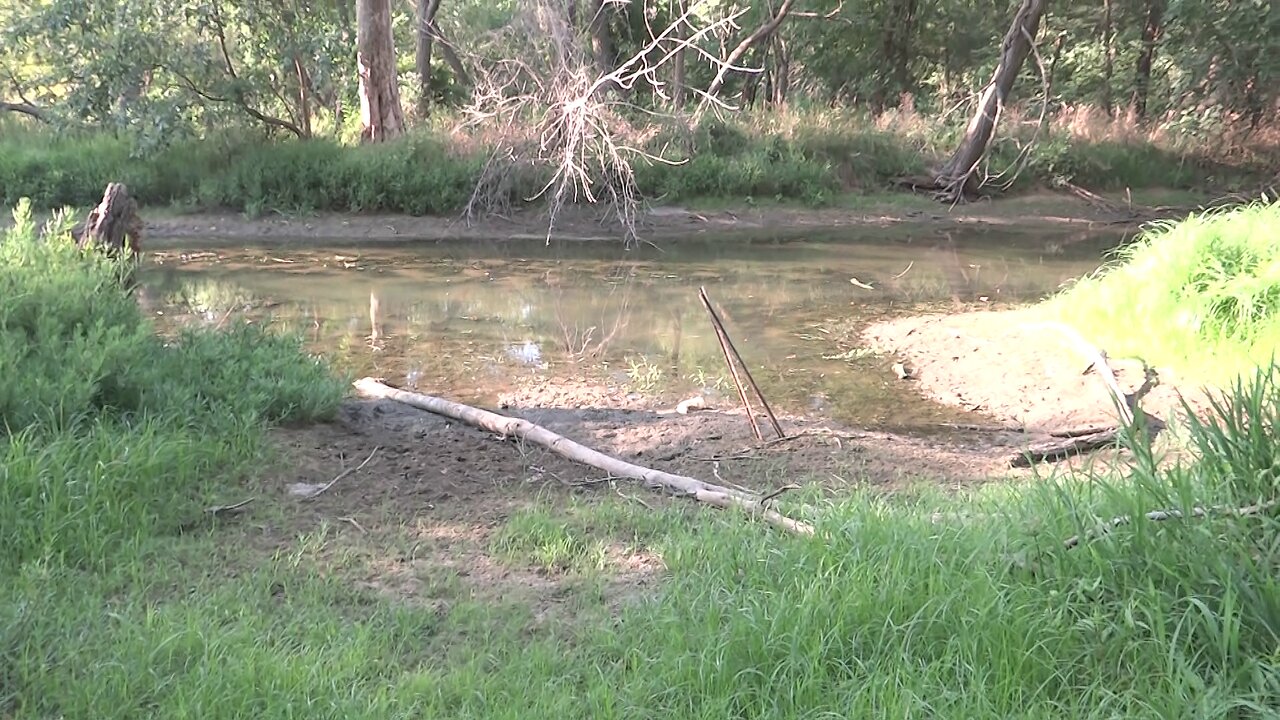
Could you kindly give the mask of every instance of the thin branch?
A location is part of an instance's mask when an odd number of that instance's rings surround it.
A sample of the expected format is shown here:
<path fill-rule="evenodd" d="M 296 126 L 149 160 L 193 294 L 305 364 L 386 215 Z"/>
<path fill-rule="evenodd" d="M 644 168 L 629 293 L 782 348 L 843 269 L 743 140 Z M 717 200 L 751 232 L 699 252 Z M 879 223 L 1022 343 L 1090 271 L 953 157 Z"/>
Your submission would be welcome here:
<path fill-rule="evenodd" d="M 1205 518 L 1211 515 L 1231 517 L 1245 517 L 1260 514 L 1277 506 L 1280 501 L 1273 500 L 1238 508 L 1210 507 L 1212 508 L 1194 507 L 1186 513 L 1176 509 L 1149 511 L 1141 517 L 1156 522 L 1174 519 L 1182 519 L 1189 516 L 1193 518 Z M 1079 534 L 1064 540 L 1064 548 L 1069 549 L 1077 546 L 1084 540 L 1097 538 L 1108 533 L 1115 528 L 1131 523 L 1134 517 L 1126 515 L 1115 517 L 1093 529 L 1082 538 Z"/>
<path fill-rule="evenodd" d="M 309 500 L 319 496 L 334 486 L 337 482 L 354 473 L 357 472 L 367 465 L 381 448 L 381 446 L 376 446 L 366 459 L 356 467 L 343 471 L 329 482 L 304 498 L 304 500 Z"/>

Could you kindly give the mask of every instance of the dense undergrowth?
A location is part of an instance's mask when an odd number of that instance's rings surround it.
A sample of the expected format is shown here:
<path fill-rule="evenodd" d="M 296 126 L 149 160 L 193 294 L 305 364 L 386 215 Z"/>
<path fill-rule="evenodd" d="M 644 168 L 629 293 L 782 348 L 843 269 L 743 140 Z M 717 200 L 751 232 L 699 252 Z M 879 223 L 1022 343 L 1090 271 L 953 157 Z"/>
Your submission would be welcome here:
<path fill-rule="evenodd" d="M 1154 365 L 1169 367 L 1183 376 L 1212 383 L 1229 381 L 1236 375 L 1276 359 L 1280 352 L 1280 202 L 1272 201 L 1190 217 L 1177 223 L 1163 222 L 1149 227 L 1140 238 L 1118 250 L 1114 261 L 1094 275 L 1077 282 L 1052 301 L 1047 308 L 1113 354 L 1142 357 Z"/>
<path fill-rule="evenodd" d="M 0 244 L 0 370 L 6 386 L 0 404 L 0 713 L 2 717 L 508 718 L 1079 717 L 1267 717 L 1280 702 L 1280 527 L 1274 502 L 1280 477 L 1280 377 L 1266 369 L 1238 384 L 1210 418 L 1189 428 L 1201 460 L 1163 468 L 1136 443 L 1130 470 L 1101 477 L 1057 478 L 951 496 L 932 490 L 889 496 L 855 493 L 822 501 L 812 489 L 804 501 L 824 505 L 816 538 L 786 537 L 736 515 L 676 504 L 650 509 L 631 502 L 538 503 L 516 513 L 489 540 L 492 556 L 512 565 L 569 575 L 559 614 L 536 613 L 526 601 L 476 598 L 457 568 L 431 567 L 421 580 L 442 602 L 408 602 L 368 582 L 419 552 L 422 526 L 352 528 L 316 519 L 309 531 L 285 538 L 271 532 L 291 510 L 260 500 L 251 520 L 218 524 L 201 515 L 202 505 L 244 497 L 238 483 L 263 458 L 262 431 L 270 423 L 322 417 L 333 410 L 342 386 L 291 342 L 247 328 L 231 332 L 194 331 L 159 340 L 120 285 L 120 267 L 77 251 L 57 233 L 41 244 L 22 214 Z M 665 578 L 615 612 L 601 590 L 610 574 L 607 547 L 622 545 L 662 558 Z M 1161 522 L 1138 520 L 1092 536 L 1089 532 L 1112 516 L 1201 507 L 1209 517 Z M 1235 516 L 1229 510 L 1262 503 L 1261 511 Z M 1071 550 L 1062 541 L 1078 533 L 1087 539 Z"/>
<path fill-rule="evenodd" d="M 270 141 L 241 134 L 217 134 L 206 139 L 181 141 L 160 150 L 139 151 L 131 141 L 102 134 L 52 134 L 10 125 L 0 136 L 0 202 L 10 204 L 29 196 L 38 207 L 85 206 L 97 201 L 107 181 L 125 181 L 143 204 L 243 211 L 252 215 L 270 211 L 389 211 L 416 214 L 444 214 L 460 211 L 470 196 L 489 150 L 485 138 L 458 134 L 442 119 L 402 139 L 374 147 L 345 145 L 330 140 Z M 958 141 L 960 128 L 908 112 L 894 112 L 874 120 L 849 113 L 797 111 L 740 115 L 706 122 L 694 130 L 654 127 L 634 141 L 650 152 L 682 163 L 634 162 L 638 187 L 646 197 L 670 203 L 700 199 L 776 200 L 822 206 L 841 193 L 885 189 L 899 177 L 920 175 L 948 154 Z M 1120 132 L 1086 133 L 1069 128 L 1040 137 L 1030 150 L 1014 187 L 1047 186 L 1065 180 L 1096 190 L 1159 188 L 1232 190 L 1256 186 L 1266 158 L 1217 157 L 1205 143 L 1157 142 L 1147 135 Z M 986 173 L 1010 169 L 1034 133 L 1014 123 L 993 149 Z M 516 205 L 536 197 L 549 177 L 545 168 L 529 167 L 501 190 Z"/>

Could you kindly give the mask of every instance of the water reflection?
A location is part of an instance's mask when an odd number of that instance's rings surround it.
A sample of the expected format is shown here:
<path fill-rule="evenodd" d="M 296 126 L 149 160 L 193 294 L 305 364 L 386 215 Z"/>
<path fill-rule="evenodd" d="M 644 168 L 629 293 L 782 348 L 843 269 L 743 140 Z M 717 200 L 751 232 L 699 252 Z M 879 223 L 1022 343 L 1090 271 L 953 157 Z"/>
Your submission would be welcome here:
<path fill-rule="evenodd" d="M 562 376 L 612 378 L 636 390 L 674 400 L 693 391 L 733 401 L 722 356 L 696 291 L 705 286 L 766 395 L 783 410 L 824 413 L 858 424 L 902 429 L 951 419 L 949 412 L 920 400 L 889 371 L 887 362 L 852 348 L 850 328 L 868 320 L 930 308 L 1031 301 L 1096 268 L 1104 250 L 1119 240 L 1118 234 L 1072 235 L 1044 229 L 976 228 L 966 232 L 916 233 L 860 228 L 853 230 L 767 238 L 687 240 L 664 247 L 631 250 L 600 244 L 441 242 L 387 246 L 308 248 L 288 243 L 187 253 L 179 249 L 157 253 L 142 277 L 150 293 L 189 315 L 221 316 L 230 309 L 306 331 L 314 347 L 332 354 L 344 368 L 469 401 L 491 403 L 499 392 L 522 380 Z"/>

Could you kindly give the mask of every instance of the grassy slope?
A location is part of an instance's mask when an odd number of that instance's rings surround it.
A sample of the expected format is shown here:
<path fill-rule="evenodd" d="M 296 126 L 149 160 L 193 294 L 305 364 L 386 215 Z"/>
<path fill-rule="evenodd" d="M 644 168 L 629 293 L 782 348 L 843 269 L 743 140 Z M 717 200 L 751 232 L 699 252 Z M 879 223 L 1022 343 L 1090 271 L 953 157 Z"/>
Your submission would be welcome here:
<path fill-rule="evenodd" d="M 1049 303 L 1046 311 L 1076 326 L 1082 333 L 1115 355 L 1141 356 L 1154 365 L 1169 367 L 1182 376 L 1211 383 L 1228 381 L 1253 367 L 1271 362 L 1280 346 L 1280 203 L 1259 203 L 1237 210 L 1190 217 L 1182 222 L 1158 224 L 1148 229 L 1142 239 L 1119 250 L 1113 263 L 1094 276 L 1081 280 Z"/>
<path fill-rule="evenodd" d="M 1272 376 L 1242 391 L 1235 407 L 1249 422 L 1194 428 L 1211 462 L 1160 472 L 1141 456 L 1133 478 L 1048 481 L 1027 488 L 989 488 L 970 497 L 922 495 L 802 498 L 827 505 L 817 539 L 785 537 L 737 516 L 674 504 L 653 511 L 619 501 L 535 504 L 517 513 L 487 541 L 489 553 L 510 566 L 566 574 L 571 591 L 559 613 L 540 619 L 530 597 L 476 598 L 453 570 L 428 567 L 421 580 L 441 603 L 404 602 L 359 583 L 393 558 L 413 556 L 422 536 L 414 528 L 393 523 L 364 532 L 339 523 L 291 537 L 272 532 L 301 510 L 293 503 L 255 507 L 253 522 L 199 523 L 203 505 L 244 496 L 241 479 L 262 456 L 261 431 L 268 422 L 324 415 L 340 390 L 288 343 L 248 333 L 190 336 L 176 347 L 161 348 L 148 333 L 121 332 L 115 363 L 92 370 L 102 339 L 78 319 L 101 319 L 107 329 L 145 327 L 111 280 L 111 267 L 86 265 L 64 246 L 33 247 L 20 226 L 4 243 L 0 328 L 24 334 L 25 343 L 4 343 L 5 378 L 34 392 L 56 382 L 75 403 L 24 404 L 13 394 L 0 411 L 31 425 L 0 444 L 0 717 L 502 718 L 559 717 L 1148 717 L 1262 715 L 1280 699 L 1280 594 L 1275 520 L 1269 513 L 1245 518 L 1127 525 L 1071 551 L 1060 541 L 1117 513 L 1198 503 L 1238 506 L 1275 496 L 1280 397 Z M 618 543 L 660 556 L 669 574 L 662 585 L 613 616 L 600 588 L 614 571 L 602 548 Z M 66 362 L 52 364 L 39 354 L 47 346 Z M 128 371 L 151 367 L 143 383 Z M 87 371 L 91 387 L 73 385 Z"/>

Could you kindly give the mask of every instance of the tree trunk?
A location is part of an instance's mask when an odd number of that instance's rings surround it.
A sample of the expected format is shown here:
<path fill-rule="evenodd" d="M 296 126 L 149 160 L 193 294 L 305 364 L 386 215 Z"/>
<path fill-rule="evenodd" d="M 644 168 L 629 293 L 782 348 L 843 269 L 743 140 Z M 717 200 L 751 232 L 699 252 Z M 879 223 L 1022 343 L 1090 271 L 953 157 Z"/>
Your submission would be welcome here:
<path fill-rule="evenodd" d="M 1162 32 L 1167 0 L 1147 0 L 1147 14 L 1142 33 L 1142 46 L 1137 62 L 1134 92 L 1132 102 L 1137 118 L 1146 118 L 1152 68 L 1156 47 Z"/>
<path fill-rule="evenodd" d="M 774 107 L 780 107 L 785 105 L 789 94 L 791 61 L 790 50 L 780 34 L 774 37 L 772 56 L 774 60 L 773 71 L 773 85 L 769 100 Z"/>
<path fill-rule="evenodd" d="M 362 139 L 367 142 L 379 142 L 394 138 L 403 133 L 405 124 L 399 94 L 389 0 L 357 0 L 357 56 L 362 127 Z"/>
<path fill-rule="evenodd" d="M 999 115 L 1022 67 L 1031 50 L 1048 0 L 1023 0 L 1002 43 L 1000 60 L 993 76 L 980 97 L 977 110 L 968 124 L 964 138 L 955 153 L 937 175 L 936 184 L 941 190 L 940 199 L 954 202 L 976 189 L 974 171 L 985 153 L 994 135 Z"/>
<path fill-rule="evenodd" d="M 1113 0 L 1103 0 L 1103 26 L 1102 31 L 1103 53 L 1103 76 L 1100 97 L 1100 103 L 1105 113 L 1109 116 L 1114 116 L 1113 87 L 1113 75 L 1115 51 L 1114 42 Z"/>
<path fill-rule="evenodd" d="M 415 57 L 415 69 L 419 77 L 420 84 L 417 105 L 417 113 L 420 118 L 429 116 L 432 97 L 431 80 L 431 64 L 434 36 L 433 24 L 441 0 L 417 0 L 417 15 Z"/>
<path fill-rule="evenodd" d="M 333 82 L 333 107 L 336 133 L 341 134 L 345 120 L 344 91 L 342 78 L 335 78 Z M 342 47 L 350 48 L 351 34 L 350 0 L 335 0 L 341 33 Z"/>
<path fill-rule="evenodd" d="M 672 58 L 671 104 L 677 108 L 683 107 L 686 82 L 686 52 L 681 45 Z M 687 23 L 681 22 L 674 35 L 677 43 L 686 43 L 689 34 Z M 682 18 L 687 10 L 686 0 L 674 0 L 672 14 L 677 18 Z"/>
<path fill-rule="evenodd" d="M 139 215 L 137 205 L 124 184 L 113 182 L 106 187 L 101 201 L 90 213 L 85 221 L 73 228 L 72 235 L 81 249 L 91 247 L 116 256 L 127 252 L 135 262 L 141 254 L 142 230 L 143 224 Z"/>
<path fill-rule="evenodd" d="M 297 123 L 302 132 L 303 139 L 312 138 L 311 85 L 310 77 L 304 66 L 300 55 L 295 54 L 293 60 L 298 88 L 298 106 Z"/>

